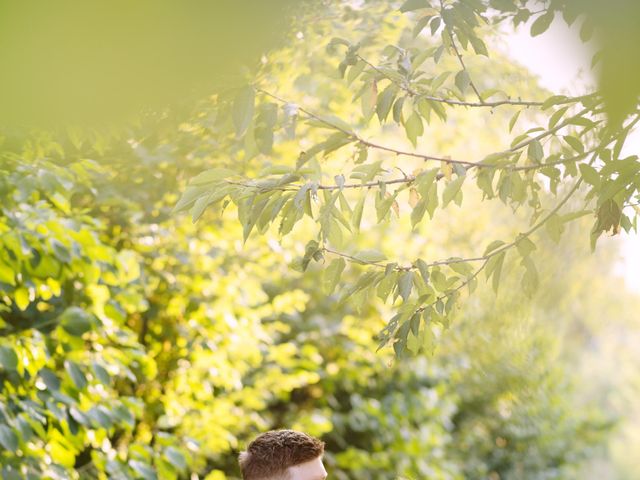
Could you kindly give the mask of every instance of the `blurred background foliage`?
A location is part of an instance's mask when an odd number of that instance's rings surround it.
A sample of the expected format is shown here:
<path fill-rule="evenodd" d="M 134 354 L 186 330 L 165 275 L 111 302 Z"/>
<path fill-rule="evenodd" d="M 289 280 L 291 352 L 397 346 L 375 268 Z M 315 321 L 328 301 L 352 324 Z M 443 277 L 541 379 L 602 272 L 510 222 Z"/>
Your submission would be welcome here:
<path fill-rule="evenodd" d="M 302 138 L 274 138 L 268 160 L 250 139 L 237 140 L 223 94 L 168 110 L 152 110 L 123 127 L 106 130 L 70 128 L 4 135 L 0 164 L 0 460 L 3 478 L 178 478 L 237 479 L 236 453 L 257 433 L 272 428 L 299 428 L 326 441 L 329 474 L 339 480 L 434 479 L 495 479 L 638 478 L 633 458 L 640 458 L 636 373 L 639 297 L 627 290 L 615 271 L 616 243 L 603 241 L 596 253 L 590 255 L 582 220 L 567 229 L 560 245 L 542 236 L 538 243 L 540 290 L 532 298 L 520 292 L 518 268 L 507 269 L 497 296 L 483 285 L 446 328 L 437 329 L 435 353 L 396 358 L 392 349 L 375 350 L 389 309 L 376 299 L 341 303 L 340 287 L 329 298 L 323 293 L 317 265 L 300 274 L 288 267 L 304 252 L 304 224 L 283 240 L 274 232 L 245 241 L 231 205 L 223 212 L 206 212 L 198 223 L 171 212 L 187 181 L 207 167 L 233 165 L 254 173 L 269 164 L 293 164 L 298 151 L 323 139 L 301 124 Z M 363 11 L 331 1 L 287 33 L 287 43 L 271 50 L 258 75 L 291 98 L 348 117 L 356 115 L 350 91 L 335 72 L 339 60 L 325 52 L 330 36 L 348 32 L 391 44 L 402 32 L 405 20 L 384 2 L 371 1 Z M 400 212 L 396 231 L 365 217 L 357 241 L 363 248 L 380 247 L 407 258 L 472 252 L 486 241 L 487 231 L 515 233 L 527 218 L 498 203 L 479 208 L 471 190 L 463 207 L 440 212 L 413 231 L 407 212 Z M 431 125 L 427 144 L 445 152 L 487 151 L 506 141 L 498 127 L 514 113 L 506 110 L 487 117 L 477 112 L 452 113 L 447 124 Z M 504 58 L 494 57 L 486 78 L 501 77 L 516 92 L 533 96 L 540 93 L 528 73 Z M 389 127 L 383 135 L 400 143 L 396 127 Z M 324 160 L 340 164 L 342 151 Z M 291 121 L 280 108 L 276 121 Z"/>

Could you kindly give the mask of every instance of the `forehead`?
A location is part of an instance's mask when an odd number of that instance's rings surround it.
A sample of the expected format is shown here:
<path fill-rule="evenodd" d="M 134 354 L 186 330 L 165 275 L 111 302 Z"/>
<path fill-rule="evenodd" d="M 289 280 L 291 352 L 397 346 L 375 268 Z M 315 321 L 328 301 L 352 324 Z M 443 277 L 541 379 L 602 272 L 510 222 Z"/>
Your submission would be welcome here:
<path fill-rule="evenodd" d="M 320 457 L 315 459 L 289 468 L 290 480 L 322 480 L 328 476 Z"/>

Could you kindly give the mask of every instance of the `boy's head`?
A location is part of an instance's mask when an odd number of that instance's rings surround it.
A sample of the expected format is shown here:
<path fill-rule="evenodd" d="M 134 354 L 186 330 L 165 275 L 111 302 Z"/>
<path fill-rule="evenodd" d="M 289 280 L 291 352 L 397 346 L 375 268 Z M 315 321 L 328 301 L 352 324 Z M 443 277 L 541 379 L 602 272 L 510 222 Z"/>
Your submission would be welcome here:
<path fill-rule="evenodd" d="M 323 480 L 327 477 L 327 473 L 322 463 L 322 456 L 324 452 L 324 443 L 304 433 L 291 430 L 276 430 L 261 434 L 249 444 L 246 451 L 240 453 L 239 458 L 240 469 L 244 480 Z"/>

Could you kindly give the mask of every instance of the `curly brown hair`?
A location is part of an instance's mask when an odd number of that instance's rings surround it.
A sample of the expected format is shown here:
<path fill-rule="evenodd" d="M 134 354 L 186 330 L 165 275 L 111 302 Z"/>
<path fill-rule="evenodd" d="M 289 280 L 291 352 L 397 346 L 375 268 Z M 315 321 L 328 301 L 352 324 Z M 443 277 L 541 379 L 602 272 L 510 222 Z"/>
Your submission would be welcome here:
<path fill-rule="evenodd" d="M 313 460 L 323 454 L 325 443 L 304 433 L 292 430 L 275 430 L 266 432 L 258 436 L 248 445 L 247 450 L 240 453 L 238 458 L 243 480 L 274 480 L 287 479 L 287 468 Z"/>

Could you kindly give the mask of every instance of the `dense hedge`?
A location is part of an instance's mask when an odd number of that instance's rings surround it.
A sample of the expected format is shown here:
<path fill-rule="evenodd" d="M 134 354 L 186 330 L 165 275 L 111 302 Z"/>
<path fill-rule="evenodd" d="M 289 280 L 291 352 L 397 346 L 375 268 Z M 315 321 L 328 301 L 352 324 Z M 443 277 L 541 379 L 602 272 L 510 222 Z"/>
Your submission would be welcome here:
<path fill-rule="evenodd" d="M 571 408 L 571 388 L 563 379 L 567 368 L 553 356 L 553 337 L 537 326 L 522 327 L 522 315 L 505 312 L 475 314 L 448 332 L 437 355 L 395 360 L 391 351 L 376 352 L 376 334 L 383 324 L 375 302 L 359 312 L 322 296 L 313 269 L 300 276 L 285 266 L 299 246 L 254 239 L 244 248 L 236 223 L 211 217 L 195 226 L 187 219 L 169 214 L 184 176 L 201 167 L 201 160 L 171 161 L 192 146 L 180 135 L 171 150 L 150 140 L 134 147 L 116 136 L 103 151 L 104 138 L 88 136 L 74 146 L 67 134 L 65 142 L 37 136 L 24 143 L 7 143 L 2 159 L 0 261 L 2 307 L 0 437 L 3 478 L 177 478 L 192 473 L 214 479 L 237 478 L 235 455 L 249 437 L 265 429 L 287 426 L 304 429 L 328 442 L 327 464 L 337 479 L 436 478 L 483 478 L 495 471 L 503 478 L 564 478 L 599 435 L 600 424 Z M 471 331 L 481 321 L 487 334 L 476 339 Z"/>

